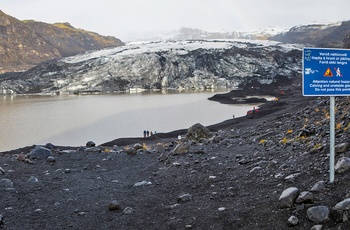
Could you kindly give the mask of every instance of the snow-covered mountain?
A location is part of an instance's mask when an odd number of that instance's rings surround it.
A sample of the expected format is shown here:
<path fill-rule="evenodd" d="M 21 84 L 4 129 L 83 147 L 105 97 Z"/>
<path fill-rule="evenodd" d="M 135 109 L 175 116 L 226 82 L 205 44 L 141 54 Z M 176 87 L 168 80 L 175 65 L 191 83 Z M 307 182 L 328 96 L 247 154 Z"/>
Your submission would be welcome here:
<path fill-rule="evenodd" d="M 31 70 L 15 76 L 1 77 L 0 82 L 0 92 L 7 93 L 61 93 L 65 94 L 76 93 L 90 93 L 94 92 L 107 93 L 135 90 L 149 90 L 170 89 L 183 90 L 202 89 L 231 88 L 254 80 L 264 83 L 270 83 L 279 77 L 293 77 L 301 71 L 301 46 L 284 44 L 278 42 L 242 40 L 188 40 L 184 41 L 167 41 L 132 43 L 117 48 L 100 50 L 62 59 L 56 62 L 42 64 Z"/>
<path fill-rule="evenodd" d="M 319 47 L 332 48 L 344 48 L 344 38 L 349 35 L 350 27 L 350 21 L 344 21 L 342 22 L 330 22 L 312 23 L 303 25 L 299 25 L 291 28 L 289 30 L 269 38 L 269 39 L 282 42 L 289 43 L 298 43 L 307 44 Z"/>
<path fill-rule="evenodd" d="M 192 40 L 215 39 L 245 39 L 262 40 L 266 40 L 271 37 L 285 32 L 289 30 L 287 28 L 273 27 L 265 28 L 252 31 L 234 31 L 230 32 L 224 31 L 207 31 L 195 28 L 183 27 L 178 30 L 171 31 L 165 32 L 156 32 L 149 34 L 144 34 L 142 38 L 134 38 L 133 40 L 151 41 L 182 40 Z"/>
<path fill-rule="evenodd" d="M 316 22 L 299 25 L 289 28 L 274 27 L 264 28 L 253 31 L 233 31 L 229 32 L 225 31 L 213 31 L 209 32 L 204 30 L 192 28 L 184 27 L 178 30 L 166 33 L 154 33 L 144 39 L 148 41 L 157 40 L 182 40 L 221 39 L 239 39 L 262 40 L 273 40 L 286 43 L 294 43 L 307 44 L 321 47 L 336 48 L 342 48 L 344 44 L 343 39 L 349 35 L 350 25 L 350 21 L 336 22 Z"/>

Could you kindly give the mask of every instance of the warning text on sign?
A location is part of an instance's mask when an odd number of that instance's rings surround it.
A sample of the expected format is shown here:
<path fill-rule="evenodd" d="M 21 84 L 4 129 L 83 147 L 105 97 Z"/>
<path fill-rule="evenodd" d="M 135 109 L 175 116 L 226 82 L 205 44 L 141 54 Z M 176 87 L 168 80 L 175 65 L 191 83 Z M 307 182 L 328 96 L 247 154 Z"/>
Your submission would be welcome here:
<path fill-rule="evenodd" d="M 319 56 L 312 56 L 312 59 L 318 61 L 320 65 L 321 64 L 325 64 L 338 65 L 347 65 L 350 60 L 349 56 L 348 58 L 347 55 L 347 53 L 337 53 L 323 52 L 319 52 Z"/>

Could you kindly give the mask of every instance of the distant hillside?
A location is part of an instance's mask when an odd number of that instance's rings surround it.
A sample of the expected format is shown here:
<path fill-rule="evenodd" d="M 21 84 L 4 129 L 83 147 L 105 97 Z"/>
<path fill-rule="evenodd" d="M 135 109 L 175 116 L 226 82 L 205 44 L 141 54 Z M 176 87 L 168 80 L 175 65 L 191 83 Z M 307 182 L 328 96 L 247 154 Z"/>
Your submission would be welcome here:
<path fill-rule="evenodd" d="M 319 47 L 338 48 L 344 47 L 344 39 L 346 35 L 350 33 L 350 21 L 345 21 L 340 23 L 324 24 L 316 24 L 299 26 L 291 28 L 288 32 L 282 33 L 275 36 L 269 38 L 269 39 L 282 42 L 289 43 L 296 43 L 309 44 L 314 45 Z"/>
<path fill-rule="evenodd" d="M 21 21 L 4 13 L 0 9 L 0 73 L 26 70 L 41 62 L 57 58 L 65 57 L 78 54 L 90 50 L 95 50 L 110 47 L 116 47 L 124 44 L 119 39 L 109 36 L 102 36 L 96 33 L 74 28 L 68 23 L 62 23 L 50 24 L 29 20 L 25 21 Z"/>

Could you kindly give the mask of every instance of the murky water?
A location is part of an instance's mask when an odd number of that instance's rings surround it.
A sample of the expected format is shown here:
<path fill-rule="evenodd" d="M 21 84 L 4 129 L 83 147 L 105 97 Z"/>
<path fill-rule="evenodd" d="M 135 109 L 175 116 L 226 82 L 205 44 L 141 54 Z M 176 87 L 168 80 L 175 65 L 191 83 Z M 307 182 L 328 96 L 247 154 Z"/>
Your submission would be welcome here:
<path fill-rule="evenodd" d="M 143 137 L 143 129 L 155 132 L 167 132 L 179 129 L 187 128 L 198 122 L 204 125 L 210 125 L 229 119 L 234 115 L 239 116 L 245 115 L 246 111 L 252 108 L 252 105 L 226 105 L 207 100 L 214 92 L 209 93 L 195 93 L 159 94 L 155 93 L 139 94 L 95 95 L 73 96 L 6 96 L 0 97 L 0 151 L 6 151 L 30 145 L 51 143 L 55 145 L 65 145 L 78 146 L 85 145 L 87 141 L 91 140 L 99 144 L 123 137 Z"/>

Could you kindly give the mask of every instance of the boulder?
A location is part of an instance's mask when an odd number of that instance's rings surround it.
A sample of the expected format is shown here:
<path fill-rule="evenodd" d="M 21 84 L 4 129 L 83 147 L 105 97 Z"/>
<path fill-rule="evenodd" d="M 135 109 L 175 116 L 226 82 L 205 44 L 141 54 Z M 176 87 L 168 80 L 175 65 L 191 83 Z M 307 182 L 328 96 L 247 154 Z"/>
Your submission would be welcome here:
<path fill-rule="evenodd" d="M 336 204 L 336 207 L 335 205 L 334 209 L 341 210 L 349 210 L 350 208 L 350 198 L 348 198 Z"/>
<path fill-rule="evenodd" d="M 333 221 L 338 222 L 336 223 L 344 222 L 348 221 L 350 218 L 350 198 L 348 198 L 336 204 L 334 208 L 331 211 L 331 215 L 330 215 Z"/>
<path fill-rule="evenodd" d="M 288 220 L 288 221 L 287 225 L 291 227 L 296 226 L 299 222 L 299 220 L 296 216 L 292 215 Z"/>
<path fill-rule="evenodd" d="M 314 197 L 312 193 L 308 191 L 304 191 L 303 193 L 302 191 L 298 197 L 295 202 L 299 204 L 302 203 L 313 203 L 314 201 Z"/>
<path fill-rule="evenodd" d="M 337 144 L 334 148 L 335 148 L 335 153 L 342 153 L 346 152 L 349 148 L 349 143 L 346 142 L 344 143 Z"/>
<path fill-rule="evenodd" d="M 324 190 L 325 185 L 325 181 L 318 181 L 310 190 L 310 192 L 320 192 L 323 188 Z"/>
<path fill-rule="evenodd" d="M 133 148 L 137 150 L 143 149 L 143 145 L 139 143 L 137 143 L 133 145 Z"/>
<path fill-rule="evenodd" d="M 28 179 L 28 183 L 38 183 L 39 181 L 36 177 L 32 176 Z"/>
<path fill-rule="evenodd" d="M 181 143 L 177 145 L 173 151 L 173 155 L 177 155 L 184 154 L 188 153 L 189 149 L 189 146 L 185 143 Z"/>
<path fill-rule="evenodd" d="M 350 168 L 350 158 L 344 157 L 343 157 L 339 159 L 335 166 L 335 172 L 338 173 L 342 173 L 348 171 Z"/>
<path fill-rule="evenodd" d="M 307 211 L 307 216 L 309 219 L 310 220 L 318 224 L 325 223 L 329 218 L 329 212 L 330 212 L 328 207 L 324 206 L 313 206 L 315 207 L 310 207 Z"/>
<path fill-rule="evenodd" d="M 189 129 L 186 134 L 186 137 L 190 140 L 198 142 L 202 139 L 206 139 L 212 137 L 212 133 L 205 127 L 199 123 L 198 123 L 189 128 Z"/>
<path fill-rule="evenodd" d="M 120 208 L 120 203 L 116 200 L 114 200 L 110 202 L 108 206 L 108 208 L 110 211 L 117 210 Z"/>
<path fill-rule="evenodd" d="M 55 145 L 51 144 L 53 143 L 48 143 L 43 147 L 50 149 L 55 149 L 56 148 Z"/>
<path fill-rule="evenodd" d="M 137 154 L 137 150 L 134 148 L 126 148 L 124 151 L 129 155 L 136 155 Z"/>
<path fill-rule="evenodd" d="M 322 230 L 323 229 L 323 225 L 315 225 L 309 230 Z"/>
<path fill-rule="evenodd" d="M 129 207 L 127 207 L 123 210 L 123 214 L 128 215 L 132 214 L 134 212 L 133 208 Z"/>
<path fill-rule="evenodd" d="M 0 190 L 10 190 L 14 188 L 13 182 L 9 179 L 1 179 L 0 182 Z"/>
<path fill-rule="evenodd" d="M 96 144 L 92 141 L 88 141 L 86 144 L 86 147 L 95 147 Z"/>
<path fill-rule="evenodd" d="M 299 195 L 299 191 L 298 188 L 294 187 L 290 187 L 290 188 L 285 189 L 282 193 L 279 199 L 279 206 L 282 208 L 288 208 L 293 206 L 294 202 L 298 196 Z"/>
<path fill-rule="evenodd" d="M 33 150 L 29 152 L 26 156 L 27 157 L 31 159 L 37 159 L 42 160 L 40 159 L 45 159 L 50 156 L 52 156 L 52 154 L 51 150 L 42 146 L 36 146 Z"/>

